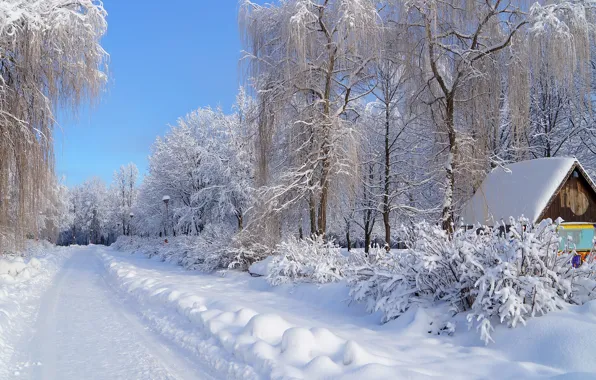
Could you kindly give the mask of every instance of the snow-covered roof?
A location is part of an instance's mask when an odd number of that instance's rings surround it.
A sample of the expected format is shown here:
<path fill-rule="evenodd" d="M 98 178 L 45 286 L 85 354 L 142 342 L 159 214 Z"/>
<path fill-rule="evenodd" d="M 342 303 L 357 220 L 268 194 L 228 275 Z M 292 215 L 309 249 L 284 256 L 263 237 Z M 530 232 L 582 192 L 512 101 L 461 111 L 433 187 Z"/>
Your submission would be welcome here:
<path fill-rule="evenodd" d="M 577 164 L 583 172 L 583 170 L 575 158 L 542 158 L 514 163 L 503 168 L 499 167 L 490 172 L 480 187 L 464 207 L 461 213 L 461 221 L 467 225 L 479 224 L 486 225 L 494 225 L 502 221 L 508 222 L 510 216 L 517 218 L 523 215 L 532 222 L 536 222 L 573 167 Z"/>

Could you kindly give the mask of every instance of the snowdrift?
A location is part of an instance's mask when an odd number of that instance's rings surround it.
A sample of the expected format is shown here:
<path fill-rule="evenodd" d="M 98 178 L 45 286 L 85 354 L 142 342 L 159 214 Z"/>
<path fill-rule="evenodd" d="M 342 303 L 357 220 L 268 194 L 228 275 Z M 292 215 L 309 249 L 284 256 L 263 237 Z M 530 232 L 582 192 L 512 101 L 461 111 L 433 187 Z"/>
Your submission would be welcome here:
<path fill-rule="evenodd" d="M 200 330 L 205 339 L 218 344 L 210 351 L 224 351 L 213 356 L 229 357 L 235 364 L 228 364 L 224 370 L 222 361 L 214 359 L 212 365 L 220 371 L 225 370 L 227 376 L 259 378 L 321 378 L 352 374 L 357 378 L 377 378 L 385 376 L 395 376 L 399 371 L 393 367 L 396 363 L 392 360 L 369 353 L 355 341 L 343 339 L 324 328 L 312 328 L 293 325 L 277 314 L 259 313 L 249 308 L 221 309 L 211 307 L 209 300 L 199 296 L 182 293 L 176 289 L 168 286 L 155 278 L 145 278 L 137 274 L 134 267 L 119 262 L 109 255 L 104 254 L 105 265 L 113 280 L 128 293 L 132 294 L 140 303 L 163 305 L 191 321 L 194 327 Z M 203 342 L 193 341 L 183 336 L 175 336 L 185 346 L 202 346 Z M 162 333 L 172 335 L 171 326 L 162 325 Z"/>

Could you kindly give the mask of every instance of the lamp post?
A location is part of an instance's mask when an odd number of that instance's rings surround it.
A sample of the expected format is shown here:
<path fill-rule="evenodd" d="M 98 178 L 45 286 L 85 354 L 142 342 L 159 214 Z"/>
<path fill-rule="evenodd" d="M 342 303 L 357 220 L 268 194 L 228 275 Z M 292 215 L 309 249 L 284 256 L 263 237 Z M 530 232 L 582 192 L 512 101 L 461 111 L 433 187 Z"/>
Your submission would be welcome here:
<path fill-rule="evenodd" d="M 131 237 L 132 240 L 132 229 L 131 231 L 132 226 L 132 222 L 134 215 L 134 213 L 132 212 L 128 215 L 130 216 L 129 231 L 129 234 Z"/>
<path fill-rule="evenodd" d="M 162 201 L 164 202 L 166 211 L 166 216 L 164 224 L 164 233 L 165 237 L 167 237 L 167 233 L 169 217 L 168 212 L 168 205 L 170 200 L 170 196 L 166 196 L 168 195 L 164 196 L 163 195 Z"/>

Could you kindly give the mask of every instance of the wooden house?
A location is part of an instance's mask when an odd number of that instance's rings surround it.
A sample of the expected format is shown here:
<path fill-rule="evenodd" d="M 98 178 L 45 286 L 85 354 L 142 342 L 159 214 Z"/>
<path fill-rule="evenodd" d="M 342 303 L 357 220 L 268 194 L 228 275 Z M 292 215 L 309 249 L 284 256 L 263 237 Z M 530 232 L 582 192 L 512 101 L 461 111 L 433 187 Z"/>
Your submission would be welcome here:
<path fill-rule="evenodd" d="M 543 158 L 521 162 L 497 168 L 490 172 L 472 198 L 464 205 L 459 219 L 466 225 L 486 225 L 509 224 L 509 217 L 518 218 L 523 215 L 533 224 L 547 218 L 554 220 L 560 217 L 567 223 L 583 223 L 596 224 L 596 186 L 576 158 Z"/>

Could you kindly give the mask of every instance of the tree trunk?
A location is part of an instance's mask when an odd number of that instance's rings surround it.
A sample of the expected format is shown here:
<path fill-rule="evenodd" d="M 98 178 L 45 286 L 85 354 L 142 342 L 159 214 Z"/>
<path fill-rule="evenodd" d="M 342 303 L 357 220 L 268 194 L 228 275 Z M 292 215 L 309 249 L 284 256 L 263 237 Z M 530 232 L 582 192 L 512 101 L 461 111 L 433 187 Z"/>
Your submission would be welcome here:
<path fill-rule="evenodd" d="M 311 195 L 309 199 L 309 211 L 310 225 L 310 229 L 311 237 L 317 235 L 317 229 L 316 208 L 316 202 L 314 196 L 315 195 Z"/>
<path fill-rule="evenodd" d="M 331 167 L 330 154 L 331 153 L 330 134 L 332 126 L 330 115 L 331 115 L 331 92 L 333 84 L 333 72 L 335 68 L 335 55 L 337 51 L 329 36 L 328 38 L 329 62 L 326 75 L 324 98 L 324 107 L 323 111 L 324 119 L 324 130 L 321 148 L 323 154 L 321 179 L 320 183 L 321 191 L 318 214 L 318 234 L 324 237 L 326 232 L 327 211 L 329 184 L 329 176 Z"/>
<path fill-rule="evenodd" d="M 326 231 L 327 212 L 328 194 L 328 190 L 329 186 L 326 178 L 328 174 L 324 174 L 324 178 L 322 181 L 322 186 L 319 206 L 318 223 L 318 235 L 323 236 L 324 238 Z M 324 172 L 328 172 L 328 167 L 326 170 L 324 167 Z"/>
<path fill-rule="evenodd" d="M 446 109 L 445 122 L 449 143 L 449 152 L 448 161 L 445 169 L 446 171 L 445 184 L 446 186 L 442 214 L 442 228 L 450 233 L 453 233 L 454 221 L 454 215 L 453 200 L 455 184 L 455 173 L 458 147 L 457 145 L 456 134 L 454 126 L 454 102 L 453 91 L 446 98 Z"/>
<path fill-rule="evenodd" d="M 385 232 L 385 241 L 387 245 L 391 246 L 391 237 L 390 214 L 389 196 L 390 186 L 390 148 L 389 139 L 390 121 L 389 106 L 390 105 L 386 104 L 385 111 L 385 156 L 384 185 L 383 204 L 383 208 L 382 213 Z"/>
<path fill-rule="evenodd" d="M 346 239 L 347 247 L 348 251 L 351 251 L 351 245 L 352 247 L 350 236 L 350 229 L 349 224 L 346 230 Z"/>
<path fill-rule="evenodd" d="M 364 246 L 365 253 L 368 253 L 370 249 L 371 239 L 371 229 L 369 228 L 370 224 L 368 220 L 365 223 L 365 232 L 364 230 L 365 236 L 365 248 Z"/>
<path fill-rule="evenodd" d="M 241 212 L 237 213 L 238 230 L 239 232 L 243 230 L 243 216 Z"/>

